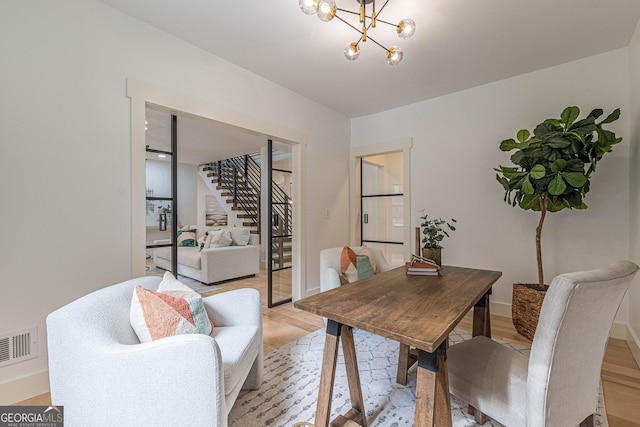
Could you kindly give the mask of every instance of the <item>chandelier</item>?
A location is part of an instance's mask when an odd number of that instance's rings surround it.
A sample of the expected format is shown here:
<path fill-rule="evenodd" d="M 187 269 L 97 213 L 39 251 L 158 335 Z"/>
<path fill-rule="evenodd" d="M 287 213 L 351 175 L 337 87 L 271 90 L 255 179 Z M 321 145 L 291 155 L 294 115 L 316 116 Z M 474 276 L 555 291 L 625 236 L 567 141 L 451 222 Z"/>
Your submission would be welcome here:
<path fill-rule="evenodd" d="M 387 64 L 394 65 L 400 63 L 403 57 L 403 50 L 398 46 L 392 46 L 388 48 L 379 43 L 368 34 L 369 30 L 376 27 L 377 23 L 385 24 L 396 28 L 397 35 L 402 39 L 409 39 L 415 32 L 415 22 L 408 18 L 400 20 L 398 24 L 394 24 L 390 22 L 379 19 L 379 15 L 383 11 L 389 0 L 386 0 L 380 10 L 376 11 L 376 0 L 356 0 L 359 4 L 359 12 L 351 11 L 337 7 L 335 0 L 299 0 L 300 9 L 307 14 L 317 14 L 320 20 L 328 22 L 335 18 L 341 21 L 358 32 L 360 36 L 358 40 L 347 44 L 344 50 L 345 57 L 349 60 L 354 60 L 358 58 L 360 54 L 360 44 L 370 40 L 386 51 Z M 359 22 L 363 27 L 358 28 L 339 16 L 338 12 L 359 16 Z M 369 15 L 367 13 L 367 5 L 372 5 Z"/>

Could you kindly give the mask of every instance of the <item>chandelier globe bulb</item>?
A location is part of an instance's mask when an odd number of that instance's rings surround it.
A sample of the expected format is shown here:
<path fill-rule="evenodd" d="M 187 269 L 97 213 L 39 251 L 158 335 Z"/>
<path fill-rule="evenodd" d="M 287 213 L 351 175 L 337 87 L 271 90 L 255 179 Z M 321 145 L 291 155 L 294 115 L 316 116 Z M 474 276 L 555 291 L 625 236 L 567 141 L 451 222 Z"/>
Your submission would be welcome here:
<path fill-rule="evenodd" d="M 352 42 L 347 44 L 344 50 L 344 54 L 346 58 L 347 59 L 351 61 L 355 60 L 359 57 L 360 53 L 360 46 L 356 42 Z"/>
<path fill-rule="evenodd" d="M 303 12 L 310 15 L 315 14 L 318 12 L 318 4 L 319 0 L 299 0 L 299 6 L 302 11 Z"/>
<path fill-rule="evenodd" d="M 329 22 L 336 16 L 337 8 L 335 0 L 319 0 L 317 8 L 318 8 L 318 12 L 317 12 L 319 19 L 325 22 Z"/>
<path fill-rule="evenodd" d="M 387 63 L 390 65 L 396 65 L 400 63 L 402 61 L 403 57 L 403 52 L 401 48 L 397 46 L 393 46 L 388 50 L 386 55 L 387 59 Z"/>
<path fill-rule="evenodd" d="M 397 33 L 400 38 L 404 40 L 411 38 L 415 34 L 416 26 L 415 22 L 409 18 L 405 18 L 400 21 L 397 27 Z"/>

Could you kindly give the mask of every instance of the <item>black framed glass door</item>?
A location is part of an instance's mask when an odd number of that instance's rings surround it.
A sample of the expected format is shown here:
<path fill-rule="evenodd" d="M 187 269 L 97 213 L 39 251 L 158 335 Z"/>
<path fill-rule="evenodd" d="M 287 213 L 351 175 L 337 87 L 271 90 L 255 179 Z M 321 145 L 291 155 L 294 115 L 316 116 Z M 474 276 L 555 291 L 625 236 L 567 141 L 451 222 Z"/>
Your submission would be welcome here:
<path fill-rule="evenodd" d="M 267 210 L 267 216 L 270 222 L 268 229 L 267 255 L 268 277 L 268 308 L 292 301 L 292 269 L 293 247 L 293 231 L 292 222 L 294 205 L 291 196 L 292 175 L 291 164 L 292 157 L 290 147 L 285 144 L 278 144 L 275 148 L 273 140 L 268 140 L 266 165 L 267 169 L 267 190 L 268 195 Z"/>
<path fill-rule="evenodd" d="M 401 151 L 360 158 L 360 242 L 368 246 L 381 248 L 387 261 L 393 265 L 401 265 L 404 261 L 403 245 L 404 217 L 403 166 L 403 159 Z"/>
<path fill-rule="evenodd" d="M 171 271 L 177 278 L 177 244 L 176 240 L 178 219 L 177 190 L 177 115 L 170 115 L 167 123 L 162 123 L 147 124 L 147 131 L 154 125 L 154 132 L 166 132 L 167 127 L 170 133 L 169 144 L 166 137 L 158 138 L 151 134 L 147 134 L 146 158 L 146 259 L 164 263 L 163 268 Z M 154 115 L 155 120 L 159 120 L 158 115 Z"/>

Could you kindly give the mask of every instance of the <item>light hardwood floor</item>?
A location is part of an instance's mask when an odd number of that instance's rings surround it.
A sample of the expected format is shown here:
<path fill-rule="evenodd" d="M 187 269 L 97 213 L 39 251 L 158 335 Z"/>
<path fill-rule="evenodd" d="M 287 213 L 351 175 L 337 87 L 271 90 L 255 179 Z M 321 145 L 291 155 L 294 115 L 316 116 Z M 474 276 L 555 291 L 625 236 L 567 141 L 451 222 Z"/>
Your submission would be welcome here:
<path fill-rule="evenodd" d="M 602 369 L 602 377 L 606 408 L 610 427 L 640 427 L 640 371 L 625 341 L 617 339 L 610 339 L 608 344 Z M 225 283 L 222 290 L 209 293 L 213 294 L 243 287 L 252 287 L 259 290 L 262 296 L 263 308 L 264 349 L 266 353 L 324 326 L 322 318 L 297 309 L 290 303 L 268 309 L 266 305 L 267 292 L 265 275 L 261 274 L 253 278 Z M 492 316 L 491 322 L 493 338 L 528 346 L 530 342 L 516 332 L 509 318 Z M 18 405 L 48 405 L 51 401 L 48 393 L 15 404 Z M 468 315 L 460 324 L 461 329 L 471 330 L 472 320 Z"/>

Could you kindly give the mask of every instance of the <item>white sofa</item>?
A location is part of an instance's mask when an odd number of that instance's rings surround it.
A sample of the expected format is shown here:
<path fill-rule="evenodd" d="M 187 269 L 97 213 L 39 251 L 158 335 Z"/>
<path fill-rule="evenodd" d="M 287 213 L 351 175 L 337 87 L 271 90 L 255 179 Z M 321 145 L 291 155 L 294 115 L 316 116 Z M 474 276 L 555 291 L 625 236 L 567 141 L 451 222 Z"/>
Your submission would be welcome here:
<path fill-rule="evenodd" d="M 130 308 L 135 284 L 156 291 L 161 277 L 148 276 L 127 281 L 95 291 L 51 313 L 47 318 L 48 359 L 52 405 L 64 405 L 65 425 L 69 427 L 82 426 L 167 426 L 209 426 L 226 427 L 228 414 L 241 389 L 256 389 L 260 387 L 263 375 L 263 351 L 260 293 L 253 289 L 239 289 L 203 298 L 207 313 L 214 326 L 212 335 L 194 334 L 177 335 L 141 344 L 130 323 Z"/>
<path fill-rule="evenodd" d="M 259 235 L 250 234 L 249 243 L 245 246 L 239 246 L 233 245 L 229 246 L 204 249 L 200 251 L 199 247 L 178 247 L 178 274 L 197 280 L 205 284 L 209 284 L 258 274 L 260 269 L 260 258 Z M 171 271 L 171 247 L 154 248 L 154 263 L 158 268 Z"/>

